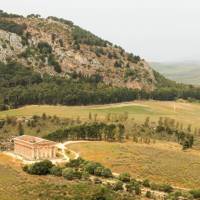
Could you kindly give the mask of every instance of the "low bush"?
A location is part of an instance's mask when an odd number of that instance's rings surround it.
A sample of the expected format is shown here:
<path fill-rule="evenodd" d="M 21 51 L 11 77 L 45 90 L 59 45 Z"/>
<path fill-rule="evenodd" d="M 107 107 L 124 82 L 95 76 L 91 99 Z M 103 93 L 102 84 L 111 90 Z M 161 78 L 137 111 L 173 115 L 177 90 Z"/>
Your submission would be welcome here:
<path fill-rule="evenodd" d="M 106 177 L 104 178 L 109 178 L 113 176 L 112 173 L 112 171 L 108 168 L 103 168 L 102 173 L 101 171 L 101 176 Z"/>
<path fill-rule="evenodd" d="M 144 187 L 150 187 L 150 183 L 148 179 L 145 179 L 142 184 L 143 184 Z"/>
<path fill-rule="evenodd" d="M 62 168 L 57 166 L 53 166 L 50 170 L 50 174 L 56 176 L 62 176 Z"/>
<path fill-rule="evenodd" d="M 88 172 L 90 174 L 94 175 L 95 174 L 95 170 L 100 167 L 101 167 L 103 166 L 99 163 L 93 162 L 89 162 L 84 166 L 84 170 Z"/>
<path fill-rule="evenodd" d="M 199 200 L 200 196 L 200 189 L 196 190 L 191 190 L 190 193 L 190 195 L 191 193 L 194 198 L 198 198 Z"/>
<path fill-rule="evenodd" d="M 116 181 L 118 182 L 114 183 L 113 188 L 113 190 L 118 191 L 119 190 L 123 190 L 123 182 L 121 181 Z"/>
<path fill-rule="evenodd" d="M 159 185 L 154 183 L 151 183 L 150 188 L 152 190 L 159 190 Z"/>
<path fill-rule="evenodd" d="M 123 173 L 119 175 L 119 180 L 125 182 L 130 182 L 131 177 L 129 173 Z"/>
<path fill-rule="evenodd" d="M 69 180 L 73 180 L 74 178 L 74 172 L 72 168 L 66 168 L 62 170 L 62 175 L 65 179 Z"/>
<path fill-rule="evenodd" d="M 135 193 L 136 195 L 140 195 L 141 193 L 141 189 L 139 184 L 138 183 L 135 187 Z"/>
<path fill-rule="evenodd" d="M 164 192 L 169 193 L 173 191 L 173 187 L 167 184 L 161 184 L 163 185 L 153 183 L 151 185 L 150 183 L 150 188 L 153 190 L 163 191 Z"/>
<path fill-rule="evenodd" d="M 125 186 L 128 193 L 129 192 L 131 193 L 135 190 L 135 186 L 133 182 L 129 182 L 131 183 L 127 183 Z"/>
<path fill-rule="evenodd" d="M 53 166 L 52 162 L 48 160 L 43 160 L 45 161 L 38 162 L 28 166 L 25 166 L 24 165 L 23 170 L 30 174 L 37 175 L 45 175 L 49 174 L 51 169 Z"/>
<path fill-rule="evenodd" d="M 76 179 L 81 179 L 82 177 L 82 172 L 75 170 L 73 173 L 73 178 Z"/>
<path fill-rule="evenodd" d="M 169 193 L 173 191 L 173 187 L 167 184 L 164 184 L 160 186 L 159 190 L 164 192 Z"/>
<path fill-rule="evenodd" d="M 71 159 L 67 164 L 66 162 L 66 167 L 73 167 L 77 168 L 81 166 L 85 161 L 85 160 L 80 157 L 76 159 Z"/>
<path fill-rule="evenodd" d="M 99 176 L 101 176 L 102 175 L 103 167 L 98 167 L 94 169 L 94 175 Z"/>
<path fill-rule="evenodd" d="M 75 170 L 71 168 L 64 168 L 62 171 L 62 175 L 65 179 L 70 180 L 77 179 L 81 179 L 82 177 L 82 172 L 81 172 L 77 170 Z"/>
<path fill-rule="evenodd" d="M 147 191 L 145 195 L 147 198 L 151 198 L 152 196 L 151 192 L 149 191 Z"/>

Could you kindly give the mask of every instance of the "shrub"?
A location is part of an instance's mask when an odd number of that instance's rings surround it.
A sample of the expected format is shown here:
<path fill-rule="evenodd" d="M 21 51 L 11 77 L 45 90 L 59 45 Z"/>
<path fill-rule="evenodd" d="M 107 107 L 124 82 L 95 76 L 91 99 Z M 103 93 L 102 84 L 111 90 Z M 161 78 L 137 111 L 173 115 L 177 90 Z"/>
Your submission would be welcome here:
<path fill-rule="evenodd" d="M 128 54 L 128 61 L 132 62 L 133 63 L 137 63 L 142 59 L 138 56 L 136 56 L 131 53 L 132 54 Z"/>
<path fill-rule="evenodd" d="M 83 180 L 88 180 L 90 175 L 89 174 L 88 172 L 84 171 L 83 170 L 82 177 Z"/>
<path fill-rule="evenodd" d="M 131 178 L 129 173 L 123 173 L 119 175 L 119 180 L 123 181 L 124 182 L 130 182 L 130 178 Z"/>
<path fill-rule="evenodd" d="M 144 187 L 150 187 L 150 183 L 148 179 L 145 179 L 142 184 L 143 184 Z"/>
<path fill-rule="evenodd" d="M 86 171 L 90 174 L 94 174 L 96 168 L 101 167 L 103 166 L 99 163 L 93 162 L 88 162 L 84 167 L 85 171 Z"/>
<path fill-rule="evenodd" d="M 121 181 L 117 181 L 113 186 L 113 190 L 118 191 L 119 190 L 123 190 L 123 182 Z"/>
<path fill-rule="evenodd" d="M 107 196 L 110 196 L 110 192 L 107 188 L 103 187 L 100 187 L 97 191 L 96 190 L 94 194 L 92 194 L 91 198 L 88 199 L 95 200 L 103 200 L 112 199 Z M 76 198 L 79 199 L 83 199 L 81 198 Z"/>
<path fill-rule="evenodd" d="M 135 186 L 134 183 L 130 183 L 132 182 L 126 184 L 126 190 L 131 193 L 135 190 Z"/>
<path fill-rule="evenodd" d="M 45 161 L 38 162 L 31 165 L 27 168 L 27 172 L 31 174 L 38 175 L 46 175 L 50 173 L 50 170 L 53 166 L 52 162 L 48 160 L 43 160 Z"/>
<path fill-rule="evenodd" d="M 65 179 L 69 180 L 73 180 L 74 176 L 74 172 L 73 169 L 69 168 L 66 168 L 62 170 L 62 175 Z"/>
<path fill-rule="evenodd" d="M 159 190 L 164 192 L 169 193 L 173 191 L 173 187 L 167 184 L 164 184 L 160 186 Z"/>
<path fill-rule="evenodd" d="M 66 163 L 66 167 L 80 167 L 80 165 L 81 165 L 86 161 L 80 157 L 79 158 L 70 160 L 70 162 L 68 163 Z"/>
<path fill-rule="evenodd" d="M 148 198 L 152 198 L 150 197 L 152 196 L 150 191 L 147 191 L 145 196 Z"/>
<path fill-rule="evenodd" d="M 132 79 L 132 80 L 136 78 L 137 76 L 137 72 L 133 69 L 127 68 L 125 71 L 125 78 L 131 77 Z"/>
<path fill-rule="evenodd" d="M 108 42 L 96 36 L 90 32 L 83 29 L 78 26 L 74 26 L 72 33 L 72 36 L 76 44 L 81 44 L 92 45 L 90 46 L 94 45 L 97 46 L 106 47 L 108 43 Z"/>
<path fill-rule="evenodd" d="M 15 22 L 9 21 L 0 21 L 0 29 L 10 32 L 14 33 L 18 35 L 22 36 L 24 31 L 26 30 L 27 26 L 25 24 L 19 25 L 21 24 L 16 24 Z"/>
<path fill-rule="evenodd" d="M 193 194 L 191 195 L 195 198 L 200 198 L 200 190 L 192 190 L 191 189 L 190 194 Z"/>
<path fill-rule="evenodd" d="M 52 47 L 46 42 L 40 42 L 39 44 L 38 42 L 38 47 L 40 51 L 40 53 L 47 55 L 45 54 L 51 54 L 52 52 Z"/>
<path fill-rule="evenodd" d="M 159 190 L 159 185 L 154 183 L 151 183 L 150 187 L 152 191 L 153 190 Z"/>
<path fill-rule="evenodd" d="M 28 172 L 29 166 L 28 165 L 24 165 L 22 168 L 23 171 Z"/>
<path fill-rule="evenodd" d="M 4 127 L 3 126 L 5 125 L 5 120 L 0 120 L 0 129 Z"/>
<path fill-rule="evenodd" d="M 136 195 L 140 195 L 141 193 L 141 189 L 139 184 L 138 183 L 135 187 L 135 193 Z"/>
<path fill-rule="evenodd" d="M 62 168 L 61 168 L 57 166 L 53 166 L 50 170 L 50 174 L 56 176 L 62 176 Z"/>
<path fill-rule="evenodd" d="M 54 55 L 50 54 L 49 58 L 48 59 L 48 64 L 54 67 L 54 69 L 57 73 L 61 73 L 62 71 L 60 64 L 57 62 Z"/>
<path fill-rule="evenodd" d="M 114 65 L 114 67 L 119 68 L 121 68 L 123 63 L 120 59 L 119 61 L 116 61 Z"/>
<path fill-rule="evenodd" d="M 113 176 L 112 173 L 112 171 L 108 168 L 103 168 L 102 173 L 101 171 L 101 176 L 106 177 L 104 178 L 109 178 Z"/>
<path fill-rule="evenodd" d="M 102 175 L 103 167 L 97 167 L 96 169 L 95 167 L 94 174 L 94 175 L 99 176 L 101 176 Z"/>
<path fill-rule="evenodd" d="M 82 172 L 78 171 L 74 171 L 73 174 L 73 178 L 76 179 L 81 179 L 82 177 Z"/>

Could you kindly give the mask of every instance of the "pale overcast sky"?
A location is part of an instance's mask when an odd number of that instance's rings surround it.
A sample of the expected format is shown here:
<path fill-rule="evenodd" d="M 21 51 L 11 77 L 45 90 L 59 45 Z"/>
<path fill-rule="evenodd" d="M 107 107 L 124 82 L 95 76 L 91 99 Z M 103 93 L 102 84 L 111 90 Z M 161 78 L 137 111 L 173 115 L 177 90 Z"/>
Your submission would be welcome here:
<path fill-rule="evenodd" d="M 44 17 L 49 16 L 55 16 L 65 18 L 71 20 L 82 27 L 87 29 L 101 37 L 112 42 L 122 46 L 128 51 L 132 52 L 141 56 L 149 61 L 170 61 L 193 60 L 200 60 L 200 0 L 0 0 L 0 9 L 10 12 L 26 15 L 32 13 L 40 14 Z"/>

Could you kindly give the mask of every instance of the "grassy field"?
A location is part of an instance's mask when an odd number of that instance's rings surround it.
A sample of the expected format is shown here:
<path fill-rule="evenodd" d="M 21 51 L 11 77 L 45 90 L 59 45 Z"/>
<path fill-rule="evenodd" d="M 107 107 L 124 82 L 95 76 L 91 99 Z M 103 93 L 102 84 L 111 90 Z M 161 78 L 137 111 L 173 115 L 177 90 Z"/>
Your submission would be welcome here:
<path fill-rule="evenodd" d="M 130 119 L 134 118 L 137 122 L 143 122 L 147 116 L 150 116 L 152 120 L 156 120 L 160 117 L 169 117 L 181 122 L 185 125 L 191 124 L 195 127 L 200 128 L 200 124 L 198 123 L 200 119 L 200 104 L 196 103 L 177 102 L 159 101 L 134 101 L 136 102 L 123 103 L 106 105 L 92 106 L 50 106 L 46 105 L 40 106 L 35 105 L 22 107 L 22 108 L 5 111 L 0 111 L 0 118 L 4 118 L 7 116 L 15 116 L 19 117 L 23 116 L 28 117 L 34 115 L 41 115 L 44 113 L 51 116 L 56 115 L 59 117 L 68 118 L 72 118 L 76 119 L 78 116 L 82 120 L 87 120 L 90 112 L 93 114 L 97 114 L 97 119 L 104 119 L 108 113 L 116 114 L 117 115 L 126 112 L 128 113 Z"/>
<path fill-rule="evenodd" d="M 147 178 L 153 181 L 163 183 L 168 183 L 178 187 L 191 188 L 199 188 L 200 184 L 200 178 L 199 174 L 200 170 L 200 152 L 193 150 L 189 150 L 185 152 L 182 151 L 180 146 L 176 144 L 167 142 L 157 142 L 154 144 L 146 145 L 148 144 L 140 144 L 131 142 L 121 143 L 93 142 L 89 142 L 87 143 L 72 144 L 68 147 L 80 153 L 83 158 L 100 162 L 106 166 L 111 168 L 115 172 L 121 173 L 122 172 L 127 172 L 131 173 L 135 177 L 141 179 L 145 179 Z"/>
<path fill-rule="evenodd" d="M 22 171 L 20 164 L 14 160 L 7 156 L 0 153 L 0 200 L 31 200 L 29 199 L 38 200 L 80 200 L 78 199 L 87 200 L 92 199 L 93 195 L 100 193 L 101 189 L 100 185 L 95 185 L 90 182 L 86 181 L 68 181 L 61 177 L 45 176 L 37 176 L 29 175 Z M 108 199 L 116 199 L 121 200 L 118 195 L 108 191 L 107 193 Z"/>
<path fill-rule="evenodd" d="M 148 178 L 157 182 L 167 182 L 174 185 L 193 188 L 199 187 L 200 183 L 200 178 L 199 174 L 200 170 L 200 152 L 194 149 L 183 152 L 180 145 L 163 141 L 155 144 L 139 144 L 131 142 L 125 143 L 113 143 L 97 142 L 86 144 L 75 144 L 72 146 L 73 150 L 81 153 L 85 158 L 99 161 L 117 172 L 129 171 L 134 176 L 140 178 Z M 190 123 L 194 129 L 194 127 L 200 128 L 200 104 L 196 103 L 176 102 L 143 101 L 136 101 L 134 102 L 107 105 L 91 106 L 50 106 L 46 105 L 40 106 L 35 105 L 31 106 L 27 106 L 17 109 L 0 112 L 0 118 L 5 118 L 6 116 L 27 117 L 35 115 L 41 115 L 45 113 L 52 116 L 55 115 L 62 118 L 71 118 L 75 119 L 79 116 L 81 121 L 88 121 L 90 112 L 92 115 L 97 114 L 97 120 L 105 120 L 106 116 L 111 113 L 115 116 L 128 113 L 128 120 L 125 128 L 132 131 L 131 126 L 133 119 L 138 122 L 143 122 L 147 116 L 150 116 L 152 122 L 161 117 L 169 117 L 184 124 L 185 128 Z M 24 134 L 31 134 L 41 136 L 55 129 L 58 125 L 54 125 L 49 122 L 44 126 L 41 120 L 41 131 L 38 133 L 34 133 L 38 127 L 32 129 L 28 132 Z M 8 173 L 18 173 L 14 171 L 5 172 L 2 170 L 9 170 L 9 168 L 5 167 L 0 169 L 0 173 L 4 172 L 2 175 Z M 5 133 L 3 134 L 8 134 L 8 129 Z M 20 177 L 20 181 L 24 180 Z M 15 183 L 19 185 L 23 183 Z M 12 188 L 11 185 L 7 187 Z M 43 130 L 44 128 L 48 130 Z"/>
<path fill-rule="evenodd" d="M 106 115 L 110 113 L 117 115 L 122 114 L 126 112 L 128 113 L 129 119 L 134 119 L 139 122 L 143 122 L 147 116 L 151 116 L 151 120 L 156 120 L 160 117 L 169 117 L 177 120 L 185 125 L 191 124 L 195 127 L 200 128 L 200 122 L 199 124 L 200 116 L 200 104 L 196 103 L 174 102 L 147 101 L 134 101 L 136 102 L 123 103 L 106 105 L 92 106 L 50 106 L 46 105 L 40 106 L 35 105 L 31 106 L 27 106 L 17 109 L 5 111 L 0 112 L 0 118 L 3 118 L 7 116 L 16 116 L 18 117 L 23 116 L 42 115 L 42 113 L 46 113 L 48 115 L 56 115 L 59 117 L 68 118 L 72 118 L 76 119 L 78 116 L 82 120 L 88 120 L 89 112 L 93 114 L 97 114 L 97 119 L 105 119 Z"/>

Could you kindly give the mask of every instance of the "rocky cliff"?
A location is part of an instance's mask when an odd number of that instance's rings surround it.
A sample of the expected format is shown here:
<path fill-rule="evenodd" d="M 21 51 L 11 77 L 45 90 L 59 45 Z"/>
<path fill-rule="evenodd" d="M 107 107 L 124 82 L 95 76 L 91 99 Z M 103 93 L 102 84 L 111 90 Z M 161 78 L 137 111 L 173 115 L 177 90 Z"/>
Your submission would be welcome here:
<path fill-rule="evenodd" d="M 83 29 L 75 25 L 70 21 L 53 17 L 48 17 L 46 20 L 35 15 L 31 15 L 27 17 L 18 16 L 1 13 L 0 18 L 0 58 L 1 62 L 7 63 L 12 61 L 20 63 L 42 74 L 46 73 L 55 76 L 70 77 L 79 76 L 94 77 L 101 80 L 106 84 L 119 87 L 123 87 L 145 89 L 149 91 L 155 89 L 156 81 L 153 70 L 149 66 L 147 62 L 139 57 L 127 52 L 122 48 L 102 39 Z"/>

